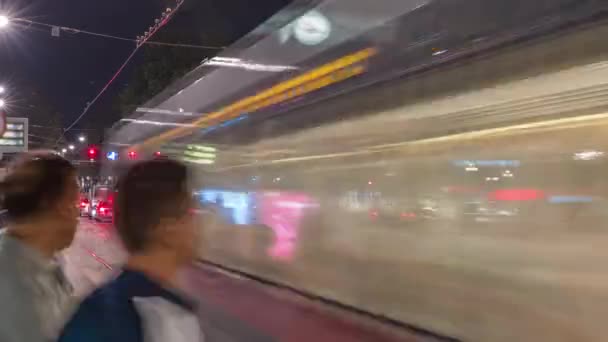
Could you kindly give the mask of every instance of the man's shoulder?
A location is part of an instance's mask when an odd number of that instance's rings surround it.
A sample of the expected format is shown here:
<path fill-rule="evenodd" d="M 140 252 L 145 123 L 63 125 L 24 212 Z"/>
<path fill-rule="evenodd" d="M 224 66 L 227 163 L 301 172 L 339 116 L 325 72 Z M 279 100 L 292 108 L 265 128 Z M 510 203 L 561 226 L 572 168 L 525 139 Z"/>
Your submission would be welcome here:
<path fill-rule="evenodd" d="M 107 291 L 110 289 L 105 286 L 95 290 L 87 296 L 84 299 L 81 303 L 77 312 L 83 314 L 94 313 L 100 315 L 107 311 L 112 309 L 117 306 L 126 305 L 123 301 L 123 299 L 115 295 L 112 291 Z"/>
<path fill-rule="evenodd" d="M 68 323 L 65 327 L 59 340 L 61 342 L 81 341 L 84 338 L 89 338 L 93 334 L 97 335 L 100 341 L 110 340 L 115 341 L 138 341 L 132 337 L 137 334 L 138 320 L 132 303 L 130 299 L 116 291 L 111 283 L 96 290 L 84 299 Z"/>
<path fill-rule="evenodd" d="M 122 316 L 128 315 L 133 313 L 133 305 L 132 300 L 118 289 L 116 287 L 112 282 L 95 290 L 83 300 L 78 309 L 75 316 L 79 315 L 89 318 L 93 318 L 97 321 L 106 321 L 110 318 L 116 318 Z"/>

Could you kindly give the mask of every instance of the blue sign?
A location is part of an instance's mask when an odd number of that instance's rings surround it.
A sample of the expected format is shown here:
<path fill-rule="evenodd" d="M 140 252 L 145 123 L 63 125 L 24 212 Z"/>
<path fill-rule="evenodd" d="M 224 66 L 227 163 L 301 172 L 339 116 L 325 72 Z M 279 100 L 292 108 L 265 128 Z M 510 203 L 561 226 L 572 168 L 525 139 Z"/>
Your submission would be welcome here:
<path fill-rule="evenodd" d="M 114 151 L 111 151 L 106 154 L 107 159 L 110 160 L 114 161 L 118 160 L 118 153 Z"/>
<path fill-rule="evenodd" d="M 548 198 L 549 203 L 555 204 L 574 203 L 589 203 L 593 202 L 593 197 L 587 196 L 552 196 Z"/>
<path fill-rule="evenodd" d="M 222 128 L 228 127 L 236 124 L 241 121 L 248 119 L 248 114 L 244 114 L 234 119 L 229 120 L 213 126 L 211 126 L 201 130 L 201 132 L 203 135 L 213 131 L 217 129 Z"/>
<path fill-rule="evenodd" d="M 199 199 L 202 204 L 206 205 L 210 205 L 218 211 L 217 214 L 228 222 L 238 225 L 243 225 L 252 224 L 254 219 L 255 213 L 254 196 L 247 192 L 228 191 L 209 189 L 204 189 L 199 194 Z"/>

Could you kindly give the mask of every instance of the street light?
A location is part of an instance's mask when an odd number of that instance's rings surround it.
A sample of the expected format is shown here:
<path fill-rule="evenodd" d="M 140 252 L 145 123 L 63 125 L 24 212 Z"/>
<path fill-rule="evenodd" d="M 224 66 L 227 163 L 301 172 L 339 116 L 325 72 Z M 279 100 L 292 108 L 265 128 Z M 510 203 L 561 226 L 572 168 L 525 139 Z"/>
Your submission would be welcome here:
<path fill-rule="evenodd" d="M 8 26 L 10 22 L 8 16 L 4 15 L 0 15 L 0 28 L 4 28 Z"/>
<path fill-rule="evenodd" d="M 62 153 L 65 153 L 63 154 L 67 153 L 67 149 L 65 148 L 63 148 L 62 151 Z"/>
<path fill-rule="evenodd" d="M 5 101 L 2 99 L 0 99 L 0 108 L 4 107 L 5 105 Z"/>
<path fill-rule="evenodd" d="M 86 141 L 86 137 L 82 135 L 80 137 L 79 135 L 78 141 L 82 143 Z"/>
<path fill-rule="evenodd" d="M 4 86 L 0 86 L 0 94 L 1 94 L 5 93 L 5 89 L 6 90 Z"/>
<path fill-rule="evenodd" d="M 69 145 L 69 149 L 72 150 L 76 149 L 75 148 L 75 146 L 73 145 Z"/>

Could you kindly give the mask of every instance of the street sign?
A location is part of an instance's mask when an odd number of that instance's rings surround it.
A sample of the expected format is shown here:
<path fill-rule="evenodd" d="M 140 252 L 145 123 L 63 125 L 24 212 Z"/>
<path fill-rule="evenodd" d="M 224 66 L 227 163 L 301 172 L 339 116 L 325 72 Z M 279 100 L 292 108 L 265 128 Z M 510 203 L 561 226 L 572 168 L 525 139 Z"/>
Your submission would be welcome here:
<path fill-rule="evenodd" d="M 1 115 L 4 120 L 3 127 L 4 127 L 2 135 L 0 135 L 0 152 L 5 153 L 19 153 L 28 151 L 28 142 L 29 122 L 28 118 L 8 117 Z"/>

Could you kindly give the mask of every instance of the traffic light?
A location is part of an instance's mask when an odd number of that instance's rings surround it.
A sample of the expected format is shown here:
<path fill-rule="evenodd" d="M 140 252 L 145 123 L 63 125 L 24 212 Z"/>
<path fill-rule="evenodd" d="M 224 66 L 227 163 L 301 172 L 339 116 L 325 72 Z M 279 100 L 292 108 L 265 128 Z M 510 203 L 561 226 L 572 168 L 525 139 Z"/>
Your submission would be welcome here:
<path fill-rule="evenodd" d="M 94 160 L 98 158 L 99 153 L 99 149 L 95 146 L 90 146 L 87 150 L 87 155 L 89 159 Z"/>
<path fill-rule="evenodd" d="M 165 154 L 160 151 L 156 151 L 155 153 L 154 151 L 153 157 L 154 159 L 159 160 L 164 159 L 168 159 L 168 155 Z"/>
<path fill-rule="evenodd" d="M 137 152 L 135 151 L 129 151 L 128 154 L 129 159 L 133 160 L 137 159 Z"/>

